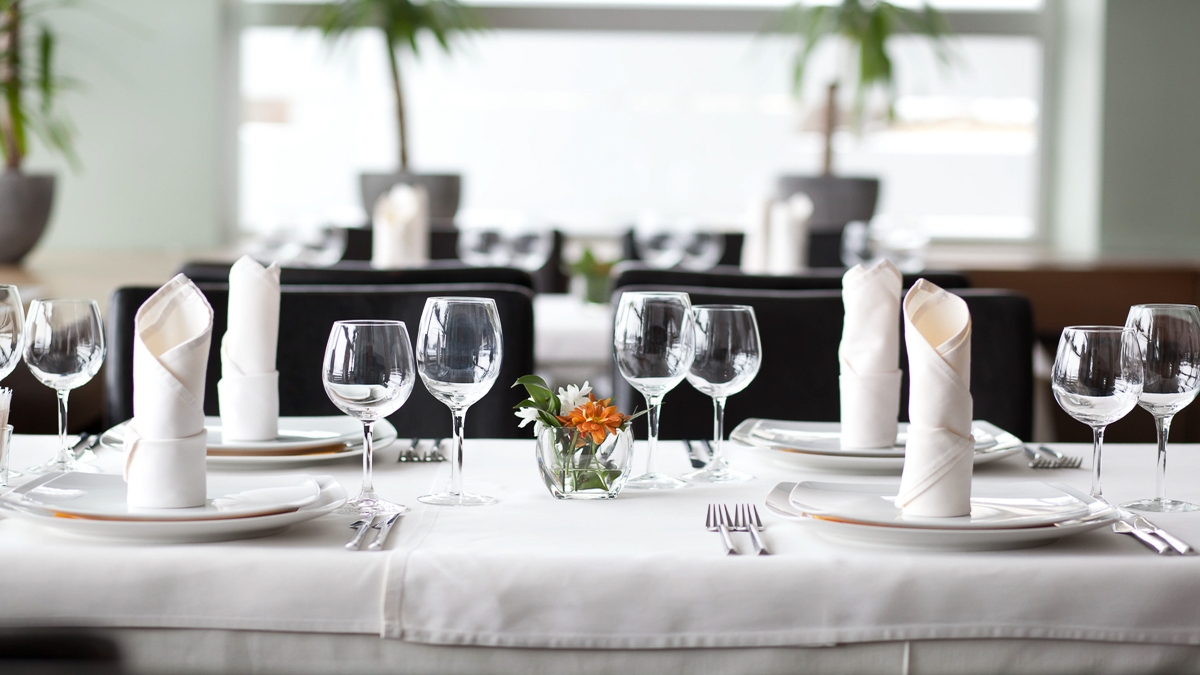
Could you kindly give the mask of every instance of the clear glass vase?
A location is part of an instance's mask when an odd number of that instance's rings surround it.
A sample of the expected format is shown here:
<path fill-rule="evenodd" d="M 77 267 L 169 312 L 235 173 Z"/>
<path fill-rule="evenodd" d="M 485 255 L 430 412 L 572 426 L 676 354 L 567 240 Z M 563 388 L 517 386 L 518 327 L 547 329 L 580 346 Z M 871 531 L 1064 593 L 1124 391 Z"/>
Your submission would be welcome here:
<path fill-rule="evenodd" d="M 536 438 L 538 464 L 545 484 L 556 499 L 613 499 L 620 493 L 630 473 L 633 443 L 633 431 L 620 431 L 606 436 L 600 444 L 596 444 L 589 434 L 581 434 L 575 428 L 544 428 Z"/>

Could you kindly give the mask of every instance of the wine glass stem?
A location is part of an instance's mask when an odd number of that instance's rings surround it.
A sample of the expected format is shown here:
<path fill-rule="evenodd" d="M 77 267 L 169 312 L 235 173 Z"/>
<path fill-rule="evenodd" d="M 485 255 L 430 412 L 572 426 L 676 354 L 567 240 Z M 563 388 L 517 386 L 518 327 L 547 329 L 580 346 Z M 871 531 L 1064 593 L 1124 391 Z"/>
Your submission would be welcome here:
<path fill-rule="evenodd" d="M 70 463 L 73 458 L 67 443 L 68 398 L 69 394 L 69 390 L 57 390 L 58 410 L 58 431 L 60 446 L 56 462 L 60 467 L 64 467 Z"/>
<path fill-rule="evenodd" d="M 714 407 L 714 437 L 713 454 L 707 467 L 708 471 L 712 472 L 724 470 L 726 467 L 723 455 L 723 435 L 725 408 L 727 397 L 721 396 L 713 397 Z"/>
<path fill-rule="evenodd" d="M 453 423 L 453 459 L 451 467 L 451 495 L 462 495 L 462 480 L 463 448 L 466 408 L 452 409 Z"/>
<path fill-rule="evenodd" d="M 1093 428 L 1093 466 L 1091 496 L 1096 499 L 1103 499 L 1101 484 L 1101 461 L 1103 438 L 1105 427 L 1101 426 Z"/>
<path fill-rule="evenodd" d="M 647 455 L 646 474 L 655 474 L 653 461 L 659 433 L 659 421 L 662 401 L 664 397 L 646 395 L 647 406 L 648 438 L 648 448 Z"/>
<path fill-rule="evenodd" d="M 363 421 L 363 444 L 364 448 L 363 459 L 363 481 L 361 490 L 360 499 L 376 499 L 373 484 L 373 430 L 374 420 Z"/>
<path fill-rule="evenodd" d="M 1155 416 L 1157 436 L 1157 464 L 1156 487 L 1156 501 L 1162 502 L 1165 498 L 1166 458 L 1166 452 L 1170 427 L 1173 415 Z"/>

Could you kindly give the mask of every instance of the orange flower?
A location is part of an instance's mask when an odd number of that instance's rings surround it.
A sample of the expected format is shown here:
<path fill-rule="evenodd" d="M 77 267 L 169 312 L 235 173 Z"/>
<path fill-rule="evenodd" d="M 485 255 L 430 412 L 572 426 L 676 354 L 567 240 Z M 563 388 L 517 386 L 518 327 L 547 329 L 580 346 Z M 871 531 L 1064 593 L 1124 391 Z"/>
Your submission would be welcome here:
<path fill-rule="evenodd" d="M 594 394 L 589 394 L 589 401 L 580 405 L 571 411 L 565 416 L 558 417 L 564 426 L 578 429 L 581 433 L 590 435 L 594 443 L 601 444 L 609 433 L 615 433 L 625 421 L 626 417 L 618 411 L 616 406 L 609 405 L 612 398 L 599 400 L 595 398 Z"/>

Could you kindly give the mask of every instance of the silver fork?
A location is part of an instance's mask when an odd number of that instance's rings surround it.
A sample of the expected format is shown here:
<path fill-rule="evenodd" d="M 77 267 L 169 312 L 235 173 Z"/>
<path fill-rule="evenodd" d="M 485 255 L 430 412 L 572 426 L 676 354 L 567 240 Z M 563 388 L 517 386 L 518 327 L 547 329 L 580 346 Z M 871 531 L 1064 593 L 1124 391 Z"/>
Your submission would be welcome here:
<path fill-rule="evenodd" d="M 438 462 L 445 461 L 445 456 L 442 454 L 440 449 L 444 439 L 438 438 L 440 439 L 435 439 L 429 449 L 420 456 L 420 461 L 429 462 Z"/>
<path fill-rule="evenodd" d="M 1056 469 L 1067 468 L 1072 469 L 1081 467 L 1082 457 L 1065 455 L 1046 446 L 1040 445 L 1036 449 L 1024 445 L 1025 454 L 1031 459 L 1029 466 L 1035 469 Z"/>
<path fill-rule="evenodd" d="M 760 536 L 762 525 L 756 508 L 749 504 L 739 504 L 735 506 L 733 531 L 748 531 L 757 555 L 766 555 L 770 554 Z"/>
<path fill-rule="evenodd" d="M 729 518 L 727 510 L 723 505 L 709 504 L 706 519 L 706 529 L 711 532 L 719 532 L 727 555 L 738 555 L 738 551 L 734 545 L 729 529 Z"/>
<path fill-rule="evenodd" d="M 417 461 L 416 452 L 415 452 L 420 443 L 420 437 L 413 437 L 410 442 L 408 448 L 401 450 L 398 457 L 398 462 L 404 462 Z"/>

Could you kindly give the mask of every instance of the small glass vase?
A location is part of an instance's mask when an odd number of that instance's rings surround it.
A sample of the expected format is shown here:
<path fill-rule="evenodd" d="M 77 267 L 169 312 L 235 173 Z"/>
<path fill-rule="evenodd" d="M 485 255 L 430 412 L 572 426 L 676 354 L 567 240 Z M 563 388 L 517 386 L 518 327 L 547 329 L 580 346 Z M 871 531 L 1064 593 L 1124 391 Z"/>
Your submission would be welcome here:
<path fill-rule="evenodd" d="M 607 435 L 598 446 L 589 434 L 582 434 L 574 428 L 544 428 L 536 439 L 538 465 L 545 483 L 552 495 L 558 499 L 613 499 L 620 493 L 630 473 L 633 443 L 633 431 L 623 430 Z"/>

